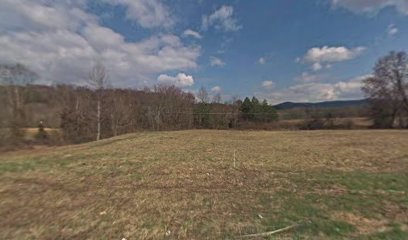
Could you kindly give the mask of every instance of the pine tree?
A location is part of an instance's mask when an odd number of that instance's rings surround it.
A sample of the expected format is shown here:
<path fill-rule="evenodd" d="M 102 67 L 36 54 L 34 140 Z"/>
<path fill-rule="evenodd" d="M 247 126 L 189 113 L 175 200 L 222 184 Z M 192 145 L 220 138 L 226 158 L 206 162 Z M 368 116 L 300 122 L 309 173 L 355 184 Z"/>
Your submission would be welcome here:
<path fill-rule="evenodd" d="M 251 100 L 247 97 L 246 97 L 243 102 L 240 108 L 241 113 L 242 111 L 243 119 L 246 120 L 251 120 L 251 116 L 252 104 Z"/>

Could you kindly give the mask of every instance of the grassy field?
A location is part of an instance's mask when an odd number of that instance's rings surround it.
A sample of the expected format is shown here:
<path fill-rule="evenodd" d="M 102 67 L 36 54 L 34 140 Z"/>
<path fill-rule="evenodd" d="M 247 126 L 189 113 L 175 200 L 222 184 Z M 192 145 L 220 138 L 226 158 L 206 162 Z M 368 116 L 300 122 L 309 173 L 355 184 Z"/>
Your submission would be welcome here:
<path fill-rule="evenodd" d="M 0 154 L 0 239 L 226 239 L 236 239 L 243 235 L 274 230 L 295 224 L 301 226 L 268 238 L 276 239 L 408 239 L 408 131 L 301 131 L 285 132 L 192 130 L 176 132 L 150 132 L 133 134 L 82 145 L 32 149 Z"/>
<path fill-rule="evenodd" d="M 360 117 L 353 117 L 355 118 L 349 117 L 351 118 L 337 118 L 333 119 L 333 122 L 334 126 L 342 126 L 338 129 L 348 129 L 344 127 L 345 126 L 350 125 L 351 130 L 352 129 L 366 129 L 370 128 L 373 124 L 372 120 L 368 118 Z M 305 121 L 305 119 L 293 119 L 289 120 L 279 120 L 277 123 L 278 126 L 281 126 L 281 129 L 296 129 L 300 127 Z M 320 119 L 324 121 L 326 119 Z"/>

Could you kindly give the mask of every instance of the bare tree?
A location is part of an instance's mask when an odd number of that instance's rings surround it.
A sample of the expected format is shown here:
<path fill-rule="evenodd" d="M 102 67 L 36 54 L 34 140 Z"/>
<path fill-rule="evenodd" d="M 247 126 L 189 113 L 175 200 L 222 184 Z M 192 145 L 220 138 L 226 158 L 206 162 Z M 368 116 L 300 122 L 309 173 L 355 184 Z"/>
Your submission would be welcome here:
<path fill-rule="evenodd" d="M 213 97 L 212 102 L 215 103 L 221 103 L 222 98 L 220 93 L 216 93 Z"/>
<path fill-rule="evenodd" d="M 93 91 L 87 88 L 67 85 L 59 85 L 56 89 L 58 95 L 60 108 L 60 127 L 62 131 L 64 139 L 69 142 L 76 143 L 86 142 L 95 140 L 95 127 L 94 123 L 95 117 L 92 110 L 94 109 L 94 101 L 95 95 Z"/>
<path fill-rule="evenodd" d="M 38 75 L 27 67 L 21 64 L 16 64 L 14 65 L 0 65 L 0 83 L 6 87 L 8 95 L 8 100 L 11 112 L 10 126 L 11 128 L 13 137 L 18 138 L 22 136 L 21 129 L 25 123 L 25 110 L 24 108 L 25 102 L 22 91 L 24 91 L 24 86 L 31 83 L 38 78 Z"/>
<path fill-rule="evenodd" d="M 95 65 L 89 74 L 89 84 L 94 88 L 95 88 L 97 96 L 97 105 L 96 118 L 97 126 L 96 141 L 99 141 L 101 137 L 101 116 L 102 106 L 101 101 L 103 90 L 103 89 L 107 87 L 108 83 L 108 73 L 105 66 L 101 63 L 99 62 L 95 64 Z"/>
<path fill-rule="evenodd" d="M 363 90 L 371 101 L 371 112 L 377 127 L 392 127 L 399 124 L 399 127 L 408 127 L 404 120 L 407 116 L 408 112 L 408 55 L 404 52 L 392 52 L 380 59 L 377 63 L 374 69 L 374 76 L 364 80 L 364 85 Z"/>
<path fill-rule="evenodd" d="M 240 109 L 242 104 L 242 102 L 237 95 L 232 97 L 231 106 L 231 115 L 232 117 L 229 124 L 229 128 L 234 128 L 238 126 L 238 122 L 240 113 Z"/>
<path fill-rule="evenodd" d="M 202 86 L 198 92 L 197 95 L 197 97 L 201 103 L 208 103 L 209 101 L 209 95 L 205 87 Z"/>

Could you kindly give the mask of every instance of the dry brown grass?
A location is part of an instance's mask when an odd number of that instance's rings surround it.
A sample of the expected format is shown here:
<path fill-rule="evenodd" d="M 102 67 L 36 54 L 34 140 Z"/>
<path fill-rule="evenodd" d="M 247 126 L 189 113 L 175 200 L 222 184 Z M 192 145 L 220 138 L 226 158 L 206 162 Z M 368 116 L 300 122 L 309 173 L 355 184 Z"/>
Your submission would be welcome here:
<path fill-rule="evenodd" d="M 370 128 L 373 124 L 373 122 L 371 119 L 363 117 L 349 117 L 345 118 L 334 118 L 333 121 L 334 126 L 338 126 L 341 129 L 345 129 L 345 126 L 350 125 L 349 127 L 351 128 L 358 129 L 366 129 Z M 282 129 L 286 129 L 295 128 L 299 126 L 306 121 L 304 120 L 306 119 L 292 119 L 290 120 L 279 120 L 278 123 L 282 128 Z M 322 120 L 326 120 L 323 117 Z"/>
<path fill-rule="evenodd" d="M 407 236 L 406 227 L 408 223 L 408 202 L 405 197 L 408 186 L 408 131 L 314 131 L 280 132 L 191 130 L 193 131 L 137 133 L 82 145 L 42 148 L 4 153 L 0 157 L 0 238 L 7 239 L 233 239 L 240 235 L 276 229 L 300 222 L 308 223 L 304 227 L 283 235 L 287 237 L 320 238 L 378 237 L 375 230 L 379 222 L 389 236 Z M 233 153 L 235 149 L 237 158 L 237 167 L 233 169 Z M 356 222 L 357 218 L 366 220 L 363 225 Z"/>

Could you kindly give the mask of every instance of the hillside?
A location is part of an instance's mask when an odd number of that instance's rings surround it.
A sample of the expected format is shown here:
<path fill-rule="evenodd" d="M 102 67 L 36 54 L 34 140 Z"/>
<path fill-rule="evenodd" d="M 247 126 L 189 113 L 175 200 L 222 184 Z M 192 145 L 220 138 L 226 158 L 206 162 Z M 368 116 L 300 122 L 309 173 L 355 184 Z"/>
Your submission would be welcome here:
<path fill-rule="evenodd" d="M 367 105 L 368 101 L 365 99 L 361 100 L 355 100 L 335 101 L 328 101 L 313 103 L 305 103 L 299 102 L 301 103 L 289 102 L 284 102 L 273 106 L 278 110 L 285 110 L 297 108 L 340 108 L 355 107 L 359 107 Z"/>
<path fill-rule="evenodd" d="M 0 231 L 0 239 L 207 239 L 236 239 L 242 235 L 269 231 L 297 224 L 301 225 L 276 236 L 306 239 L 350 238 L 369 239 L 408 239 L 408 203 L 406 197 L 408 180 L 408 131 L 357 131 L 269 132 L 192 130 L 172 132 L 146 132 L 127 135 L 88 144 L 35 149 L 0 154 Z"/>

